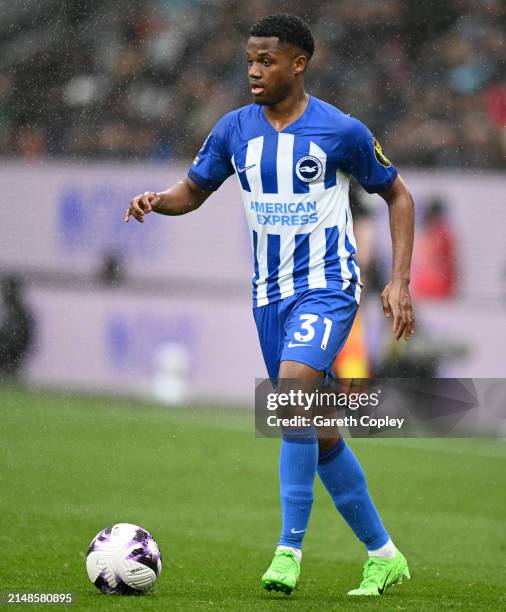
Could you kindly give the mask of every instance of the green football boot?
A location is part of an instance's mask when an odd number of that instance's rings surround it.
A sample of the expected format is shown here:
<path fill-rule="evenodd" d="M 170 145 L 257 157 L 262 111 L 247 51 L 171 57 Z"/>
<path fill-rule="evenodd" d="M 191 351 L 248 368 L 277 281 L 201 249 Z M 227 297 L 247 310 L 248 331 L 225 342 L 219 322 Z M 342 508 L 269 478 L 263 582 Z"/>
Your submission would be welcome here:
<path fill-rule="evenodd" d="M 290 550 L 279 549 L 275 551 L 274 557 L 269 567 L 262 577 L 262 584 L 263 588 L 269 591 L 273 590 L 282 592 L 289 596 L 297 586 L 300 574 L 300 564 L 294 552 Z"/>
<path fill-rule="evenodd" d="M 401 584 L 403 576 L 410 579 L 410 575 L 407 561 L 400 551 L 397 551 L 396 555 L 392 558 L 370 557 L 364 565 L 363 579 L 358 588 L 348 592 L 348 595 L 357 596 L 380 596 L 389 585 Z"/>

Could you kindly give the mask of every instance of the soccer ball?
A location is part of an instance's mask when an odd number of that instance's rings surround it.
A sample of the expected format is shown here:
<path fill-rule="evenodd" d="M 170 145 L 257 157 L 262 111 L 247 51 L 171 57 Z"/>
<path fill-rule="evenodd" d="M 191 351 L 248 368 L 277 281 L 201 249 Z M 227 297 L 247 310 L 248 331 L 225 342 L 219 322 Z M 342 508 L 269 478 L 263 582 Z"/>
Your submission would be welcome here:
<path fill-rule="evenodd" d="M 162 565 L 161 553 L 153 537 L 144 529 L 136 525 L 125 523 L 119 523 L 101 530 L 91 542 L 87 552 L 86 565 L 88 575 L 90 579 L 101 592 L 107 594 L 136 594 L 144 592 L 151 588 L 161 573 Z"/>

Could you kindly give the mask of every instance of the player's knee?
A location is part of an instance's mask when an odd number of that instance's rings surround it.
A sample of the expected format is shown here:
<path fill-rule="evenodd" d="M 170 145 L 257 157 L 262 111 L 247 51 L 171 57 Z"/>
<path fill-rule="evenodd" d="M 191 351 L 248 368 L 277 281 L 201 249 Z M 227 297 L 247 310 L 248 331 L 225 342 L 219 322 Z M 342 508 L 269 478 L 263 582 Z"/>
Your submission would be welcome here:
<path fill-rule="evenodd" d="M 306 364 L 293 361 L 285 360 L 281 362 L 279 370 L 279 383 L 282 384 L 284 380 L 298 381 L 298 384 L 302 386 L 316 386 L 320 385 L 323 379 L 323 373 Z M 288 382 L 285 384 L 294 384 Z"/>
<path fill-rule="evenodd" d="M 330 451 L 336 447 L 339 439 L 338 434 L 334 437 L 318 438 L 319 454 L 322 455 Z"/>
<path fill-rule="evenodd" d="M 280 367 L 278 384 L 276 389 L 278 396 L 283 398 L 283 402 L 278 402 L 278 417 L 282 418 L 298 416 L 299 417 L 311 417 L 314 397 L 315 392 L 321 384 L 323 378 L 323 374 L 304 364 L 290 361 L 282 361 Z"/>

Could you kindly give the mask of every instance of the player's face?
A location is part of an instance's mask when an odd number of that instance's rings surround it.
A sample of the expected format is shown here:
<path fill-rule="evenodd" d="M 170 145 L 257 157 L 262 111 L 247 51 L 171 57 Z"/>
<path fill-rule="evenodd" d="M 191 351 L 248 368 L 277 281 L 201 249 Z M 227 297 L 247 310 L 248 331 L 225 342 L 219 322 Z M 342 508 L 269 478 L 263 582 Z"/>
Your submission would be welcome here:
<path fill-rule="evenodd" d="M 306 64 L 306 57 L 298 53 L 296 48 L 290 45 L 279 43 L 278 37 L 250 37 L 247 46 L 248 78 L 251 92 L 256 103 L 268 106 L 272 106 L 282 101 L 292 92 L 298 75 L 302 73 Z"/>

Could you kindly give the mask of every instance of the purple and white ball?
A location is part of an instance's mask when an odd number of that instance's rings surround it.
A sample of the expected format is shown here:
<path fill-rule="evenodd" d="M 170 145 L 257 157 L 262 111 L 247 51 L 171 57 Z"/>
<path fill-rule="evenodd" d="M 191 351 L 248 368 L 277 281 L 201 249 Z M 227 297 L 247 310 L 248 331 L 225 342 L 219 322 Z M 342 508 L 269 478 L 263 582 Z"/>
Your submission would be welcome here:
<path fill-rule="evenodd" d="M 156 542 L 149 532 L 136 525 L 125 523 L 118 523 L 101 531 L 91 542 L 87 552 L 86 567 L 89 578 L 102 593 L 109 594 L 137 594 L 147 591 L 153 586 L 161 572 L 162 566 L 161 552 Z"/>

